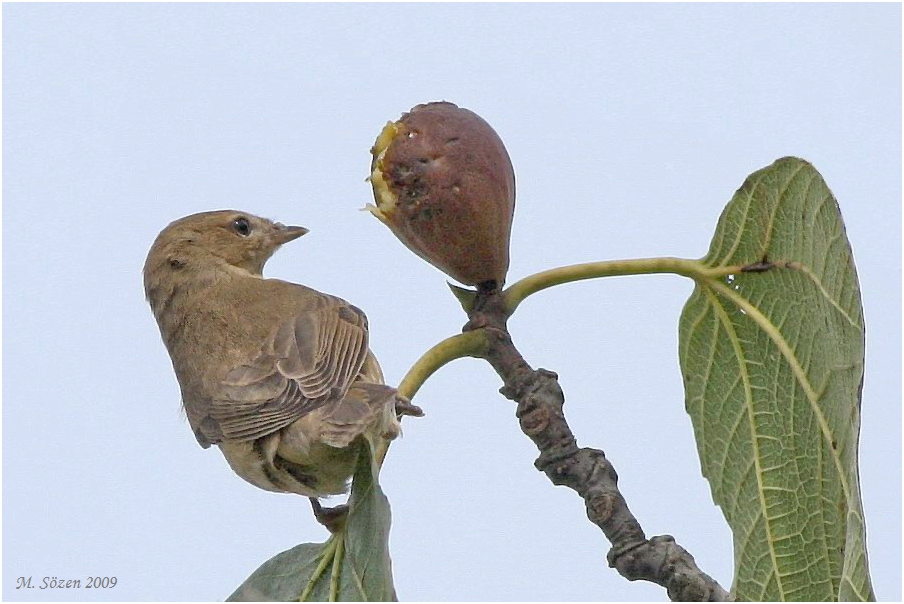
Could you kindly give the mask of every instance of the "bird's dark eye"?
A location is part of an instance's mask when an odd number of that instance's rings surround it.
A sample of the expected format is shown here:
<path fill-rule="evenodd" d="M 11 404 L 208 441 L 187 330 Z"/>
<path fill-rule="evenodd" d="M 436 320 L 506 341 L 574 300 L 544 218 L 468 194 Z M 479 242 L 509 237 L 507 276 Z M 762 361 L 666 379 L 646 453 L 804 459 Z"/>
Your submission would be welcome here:
<path fill-rule="evenodd" d="M 248 220 L 243 217 L 239 217 L 232 222 L 232 226 L 237 233 L 243 237 L 247 237 L 251 232 L 251 226 Z"/>

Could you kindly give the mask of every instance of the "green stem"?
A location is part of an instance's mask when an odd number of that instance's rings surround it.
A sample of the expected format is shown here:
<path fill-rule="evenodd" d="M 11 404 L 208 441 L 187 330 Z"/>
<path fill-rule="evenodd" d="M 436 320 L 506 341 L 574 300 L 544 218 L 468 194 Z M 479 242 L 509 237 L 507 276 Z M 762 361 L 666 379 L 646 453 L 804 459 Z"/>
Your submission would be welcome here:
<path fill-rule="evenodd" d="M 504 291 L 506 312 L 510 315 L 525 298 L 543 289 L 573 281 L 612 276 L 663 273 L 674 273 L 698 280 L 717 278 L 741 272 L 741 266 L 729 266 L 711 267 L 698 260 L 692 260 L 670 257 L 623 260 L 596 262 L 560 267 L 534 274 L 515 283 Z M 482 328 L 446 338 L 426 352 L 411 368 L 399 384 L 398 389 L 399 394 L 411 400 L 426 380 L 443 365 L 462 357 L 483 357 L 486 349 L 486 339 Z"/>
<path fill-rule="evenodd" d="M 525 298 L 537 292 L 550 287 L 574 281 L 604 277 L 615 276 L 663 273 L 671 273 L 689 277 L 696 280 L 716 278 L 740 272 L 741 266 L 729 266 L 711 267 L 701 261 L 670 257 L 593 262 L 560 267 L 540 272 L 520 280 L 509 287 L 504 292 L 507 313 L 510 315 Z"/>
<path fill-rule="evenodd" d="M 337 541 L 333 560 L 332 573 L 330 580 L 329 599 L 328 601 L 333 602 L 339 601 L 339 588 L 344 551 L 345 539 L 345 530 L 343 529 L 340 537 Z"/>
<path fill-rule="evenodd" d="M 333 562 L 338 542 L 344 537 L 338 537 L 334 533 L 325 545 L 324 550 L 321 556 L 319 563 L 298 599 L 298 601 L 307 601 L 311 594 L 317 582 L 322 576 L 327 567 Z"/>
<path fill-rule="evenodd" d="M 478 329 L 447 338 L 434 346 L 421 356 L 419 360 L 414 364 L 400 383 L 397 390 L 399 394 L 409 399 L 413 398 L 424 382 L 439 368 L 453 360 L 464 357 L 481 357 L 486 349 L 486 338 L 482 329 Z"/>

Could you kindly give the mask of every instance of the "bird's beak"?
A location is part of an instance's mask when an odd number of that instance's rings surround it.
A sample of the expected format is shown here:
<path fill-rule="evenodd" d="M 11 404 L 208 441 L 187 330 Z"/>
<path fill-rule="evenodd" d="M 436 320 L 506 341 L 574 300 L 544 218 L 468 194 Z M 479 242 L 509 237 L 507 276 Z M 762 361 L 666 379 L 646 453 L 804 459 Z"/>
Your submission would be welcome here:
<path fill-rule="evenodd" d="M 292 241 L 304 235 L 309 232 L 309 229 L 299 226 L 287 226 L 280 224 L 276 224 L 273 236 L 274 241 L 279 245 Z"/>

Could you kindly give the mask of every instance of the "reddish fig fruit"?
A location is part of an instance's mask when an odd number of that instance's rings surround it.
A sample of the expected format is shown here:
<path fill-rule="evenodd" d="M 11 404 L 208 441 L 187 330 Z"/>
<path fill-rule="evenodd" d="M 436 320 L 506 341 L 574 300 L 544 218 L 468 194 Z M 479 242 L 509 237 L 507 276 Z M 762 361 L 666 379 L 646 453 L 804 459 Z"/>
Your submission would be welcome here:
<path fill-rule="evenodd" d="M 416 106 L 398 121 L 386 124 L 370 152 L 373 156 L 371 178 L 376 204 L 367 208 L 391 229 L 404 244 L 417 254 L 459 282 L 487 289 L 502 288 L 509 263 L 509 242 L 515 199 L 515 180 L 512 164 L 504 145 L 492 127 L 476 114 L 447 102 L 436 102 Z"/>

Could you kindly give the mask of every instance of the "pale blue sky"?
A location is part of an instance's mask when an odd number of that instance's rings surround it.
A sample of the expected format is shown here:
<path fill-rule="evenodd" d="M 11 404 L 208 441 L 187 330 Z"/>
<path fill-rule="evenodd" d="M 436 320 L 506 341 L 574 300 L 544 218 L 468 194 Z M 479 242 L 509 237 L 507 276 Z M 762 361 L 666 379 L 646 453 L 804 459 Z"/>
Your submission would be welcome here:
<path fill-rule="evenodd" d="M 281 250 L 265 272 L 345 297 L 369 314 L 373 346 L 390 381 L 397 381 L 424 350 L 459 329 L 465 320 L 440 273 L 405 250 L 377 220 L 357 210 L 370 201 L 368 150 L 383 124 L 420 102 L 445 99 L 475 110 L 493 125 L 507 145 L 519 179 L 509 281 L 552 266 L 601 259 L 705 253 L 722 207 L 748 174 L 787 154 L 805 157 L 819 169 L 840 202 L 860 275 L 868 330 L 861 471 L 873 583 L 880 600 L 901 599 L 901 5 L 563 5 L 3 4 L 3 350 L 3 599 L 203 600 L 224 598 L 265 559 L 298 543 L 325 539 L 303 499 L 260 491 L 234 476 L 217 450 L 200 450 L 180 413 L 178 387 L 142 291 L 141 268 L 152 239 L 172 219 L 198 211 L 233 207 L 311 228 L 311 234 Z M 429 416 L 406 424 L 405 438 L 393 447 L 381 479 L 395 512 L 391 545 L 398 594 L 402 600 L 666 600 L 659 586 L 626 582 L 606 566 L 607 541 L 586 519 L 582 502 L 532 468 L 536 450 L 518 428 L 513 405 L 497 393 L 499 381 L 486 364 L 468 359 L 442 369 L 415 399 Z M 509 326 L 528 362 L 559 372 L 569 418 L 581 444 L 603 448 L 620 473 L 622 490 L 649 535 L 671 533 L 727 588 L 732 578 L 730 535 L 700 473 L 677 366 L 677 320 L 692 284 L 678 277 L 648 276 L 576 284 L 545 292 L 526 302 Z M 91 592 L 15 590 L 17 576 L 79 578 L 116 575 L 117 588 Z"/>

